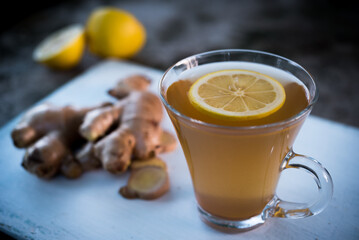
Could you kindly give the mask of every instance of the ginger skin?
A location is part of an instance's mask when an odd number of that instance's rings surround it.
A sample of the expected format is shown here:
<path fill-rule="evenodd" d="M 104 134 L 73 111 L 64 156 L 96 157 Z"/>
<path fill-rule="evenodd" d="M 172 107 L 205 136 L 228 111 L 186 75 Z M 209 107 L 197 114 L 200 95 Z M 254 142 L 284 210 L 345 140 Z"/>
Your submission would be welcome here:
<path fill-rule="evenodd" d="M 84 171 L 88 171 L 100 168 L 102 167 L 100 160 L 95 157 L 93 144 L 95 143 L 91 142 L 87 142 L 84 146 L 77 151 L 75 157 L 76 159 L 80 164 L 83 170 Z"/>
<path fill-rule="evenodd" d="M 161 135 L 160 142 L 160 146 L 158 150 L 158 153 L 161 153 L 170 152 L 176 149 L 177 143 L 176 138 L 170 133 L 166 131 L 163 131 Z"/>
<path fill-rule="evenodd" d="M 22 166 L 28 171 L 42 178 L 51 178 L 60 171 L 67 177 L 71 178 L 75 178 L 81 175 L 82 171 L 81 166 L 73 156 L 73 152 L 76 146 L 85 141 L 78 133 L 78 129 L 83 119 L 87 112 L 98 107 L 77 109 L 71 106 L 60 107 L 49 104 L 43 104 L 34 108 L 24 115 L 23 119 L 19 123 L 13 130 L 11 134 L 15 146 L 19 148 L 27 148 L 26 153 L 23 159 Z M 108 105 L 107 103 L 100 106 Z"/>
<path fill-rule="evenodd" d="M 124 98 L 129 95 L 130 92 L 135 90 L 138 91 L 146 91 L 151 82 L 148 78 L 142 75 L 133 75 L 118 81 L 118 82 L 116 86 L 112 89 L 111 89 L 107 92 L 112 96 L 118 99 L 120 99 Z"/>
<path fill-rule="evenodd" d="M 119 99 L 120 101 L 114 105 L 105 109 L 90 111 L 86 116 L 83 123 L 80 128 L 80 133 L 89 141 L 94 141 L 105 134 L 112 125 L 120 125 L 117 129 L 94 144 L 94 151 L 95 155 L 101 162 L 103 167 L 108 171 L 115 174 L 125 172 L 131 162 L 131 158 L 140 159 L 144 159 L 155 156 L 160 147 L 162 130 L 160 124 L 163 114 L 161 102 L 157 96 L 149 92 L 145 91 L 149 83 L 149 79 L 139 76 L 122 79 L 115 88 L 110 90 L 109 93 Z M 133 80 L 137 84 L 132 84 Z"/>

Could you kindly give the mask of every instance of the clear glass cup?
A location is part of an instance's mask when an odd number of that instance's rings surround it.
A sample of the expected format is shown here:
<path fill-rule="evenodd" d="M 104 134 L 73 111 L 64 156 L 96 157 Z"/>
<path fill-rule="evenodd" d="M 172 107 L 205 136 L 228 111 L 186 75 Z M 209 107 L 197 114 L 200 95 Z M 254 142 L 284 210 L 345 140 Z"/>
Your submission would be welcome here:
<path fill-rule="evenodd" d="M 318 98 L 317 88 L 310 74 L 298 64 L 280 56 L 264 52 L 248 50 L 229 50 L 213 51 L 199 54 L 183 59 L 168 69 L 163 76 L 160 82 L 160 97 L 175 128 L 187 161 L 201 218 L 210 225 L 227 229 L 248 230 L 261 225 L 270 217 L 298 219 L 318 214 L 326 207 L 333 194 L 333 185 L 331 177 L 327 170 L 316 160 L 310 157 L 293 152 L 292 146 L 299 131 L 304 121 L 309 114 Z M 299 79 L 307 88 L 309 97 L 309 105 L 296 115 L 286 120 L 264 125 L 239 127 L 224 126 L 212 124 L 193 119 L 181 113 L 168 103 L 166 93 L 170 85 L 176 81 L 180 80 L 179 76 L 183 73 L 211 63 L 218 63 L 221 62 L 233 62 L 258 63 L 284 70 Z M 302 170 L 310 173 L 318 187 L 318 197 L 314 202 L 302 203 L 289 202 L 281 199 L 276 195 L 277 182 L 282 171 L 292 168 Z M 213 71 L 222 70 L 223 67 L 215 67 Z"/>

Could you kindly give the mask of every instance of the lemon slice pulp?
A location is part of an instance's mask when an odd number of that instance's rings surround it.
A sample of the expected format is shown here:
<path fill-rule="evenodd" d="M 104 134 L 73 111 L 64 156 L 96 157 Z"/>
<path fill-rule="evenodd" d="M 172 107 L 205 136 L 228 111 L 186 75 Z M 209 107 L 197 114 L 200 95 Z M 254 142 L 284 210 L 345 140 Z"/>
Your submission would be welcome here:
<path fill-rule="evenodd" d="M 189 98 L 192 105 L 202 112 L 217 118 L 232 120 L 246 120 L 263 118 L 275 112 L 281 108 L 285 101 L 285 91 L 282 85 L 276 80 L 266 75 L 257 72 L 245 70 L 223 70 L 210 73 L 198 79 L 191 87 L 189 91 Z"/>
<path fill-rule="evenodd" d="M 84 30 L 82 26 L 78 24 L 74 24 L 62 29 L 57 31 L 46 38 L 36 47 L 33 53 L 33 59 L 38 62 L 42 63 L 50 67 L 56 68 L 63 69 L 69 68 L 75 66 L 80 60 L 82 56 L 85 43 Z"/>

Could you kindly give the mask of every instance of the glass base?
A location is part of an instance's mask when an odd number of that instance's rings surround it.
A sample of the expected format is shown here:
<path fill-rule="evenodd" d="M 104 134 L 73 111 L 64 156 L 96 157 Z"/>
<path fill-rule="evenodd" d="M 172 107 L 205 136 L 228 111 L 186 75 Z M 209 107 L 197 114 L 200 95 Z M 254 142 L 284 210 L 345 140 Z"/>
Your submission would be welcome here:
<path fill-rule="evenodd" d="M 200 214 L 201 219 L 207 224 L 212 227 L 218 230 L 228 232 L 242 232 L 251 230 L 264 224 L 265 220 L 261 214 L 245 220 L 228 220 L 214 216 L 204 210 L 200 207 L 198 205 L 198 209 Z"/>

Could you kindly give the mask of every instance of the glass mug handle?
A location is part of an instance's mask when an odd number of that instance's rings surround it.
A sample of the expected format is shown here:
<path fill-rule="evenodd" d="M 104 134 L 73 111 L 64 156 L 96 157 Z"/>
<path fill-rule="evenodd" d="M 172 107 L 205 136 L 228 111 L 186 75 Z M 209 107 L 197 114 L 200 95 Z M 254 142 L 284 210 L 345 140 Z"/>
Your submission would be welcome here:
<path fill-rule="evenodd" d="M 315 215 L 319 213 L 325 209 L 332 197 L 333 193 L 333 184 L 332 179 L 328 171 L 316 160 L 314 158 L 303 155 L 297 154 L 291 150 L 290 151 L 283 162 L 281 170 L 283 171 L 286 169 L 297 169 L 306 171 L 310 173 L 314 179 L 317 185 L 319 194 L 317 200 L 312 203 L 298 203 L 285 201 L 281 199 L 276 195 L 267 206 L 264 212 L 264 218 L 272 217 L 287 218 L 295 219 L 302 218 Z"/>

